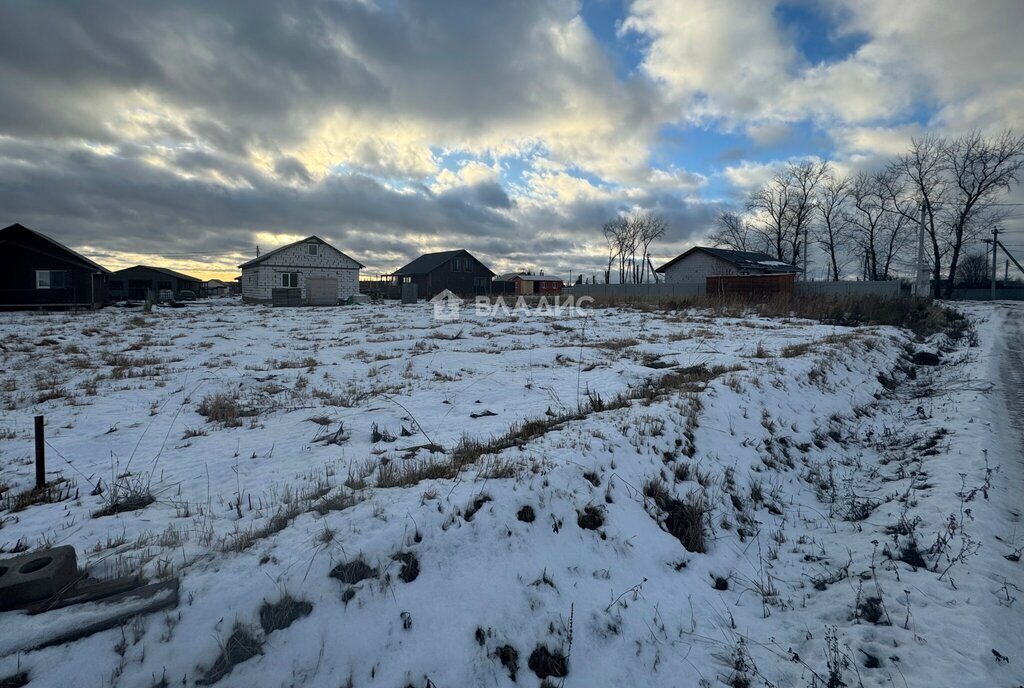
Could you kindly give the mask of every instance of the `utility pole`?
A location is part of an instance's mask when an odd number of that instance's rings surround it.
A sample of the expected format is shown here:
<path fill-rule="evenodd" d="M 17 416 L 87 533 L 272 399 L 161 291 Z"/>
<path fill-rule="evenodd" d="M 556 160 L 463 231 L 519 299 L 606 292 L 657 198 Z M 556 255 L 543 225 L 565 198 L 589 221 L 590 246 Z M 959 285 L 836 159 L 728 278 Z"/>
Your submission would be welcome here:
<path fill-rule="evenodd" d="M 809 228 L 805 227 L 804 242 L 803 251 L 804 249 L 803 272 L 804 276 L 803 281 L 809 281 L 808 272 L 809 246 L 808 239 L 809 241 Z"/>
<path fill-rule="evenodd" d="M 991 300 L 995 301 L 996 295 L 997 263 L 998 235 L 999 231 L 997 226 L 993 227 L 992 253 L 991 294 Z"/>
<path fill-rule="evenodd" d="M 922 200 L 920 207 L 920 213 L 917 258 L 917 272 L 915 282 L 915 296 L 922 298 L 927 290 L 927 284 L 924 264 L 925 246 L 925 206 Z"/>

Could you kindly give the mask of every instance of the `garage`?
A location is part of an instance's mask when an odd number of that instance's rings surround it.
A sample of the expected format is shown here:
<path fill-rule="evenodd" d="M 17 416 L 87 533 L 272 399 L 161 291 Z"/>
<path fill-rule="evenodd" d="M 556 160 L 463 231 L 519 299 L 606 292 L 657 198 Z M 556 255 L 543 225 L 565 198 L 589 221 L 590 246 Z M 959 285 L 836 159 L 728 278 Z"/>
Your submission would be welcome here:
<path fill-rule="evenodd" d="M 338 279 L 325 277 L 311 277 L 306 279 L 307 297 L 307 302 L 311 305 L 336 305 L 338 302 Z"/>

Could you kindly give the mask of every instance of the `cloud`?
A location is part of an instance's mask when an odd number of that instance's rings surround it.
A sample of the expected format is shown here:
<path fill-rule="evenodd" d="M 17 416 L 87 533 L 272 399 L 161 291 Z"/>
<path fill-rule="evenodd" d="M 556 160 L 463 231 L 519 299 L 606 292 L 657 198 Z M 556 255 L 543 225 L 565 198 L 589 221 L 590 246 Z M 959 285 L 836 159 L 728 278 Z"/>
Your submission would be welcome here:
<path fill-rule="evenodd" d="M 1019 125 L 1024 119 L 1024 91 L 1018 65 L 1024 60 L 1024 47 L 1016 32 L 1024 18 L 1024 6 L 1012 0 L 977 5 L 949 0 L 911 0 L 894 4 L 885 0 L 847 0 L 824 16 L 833 25 L 816 27 L 817 32 L 859 36 L 858 48 L 834 61 L 812 62 L 799 51 L 777 12 L 784 3 L 749 3 L 736 0 L 703 0 L 681 3 L 670 0 L 637 0 L 622 27 L 624 32 L 635 32 L 650 40 L 641 68 L 664 86 L 687 117 L 699 121 L 719 121 L 731 128 L 745 123 L 755 141 L 781 124 L 812 120 L 822 126 L 876 125 L 882 121 L 915 117 L 922 104 L 935 106 L 935 124 L 958 130 L 966 127 Z"/>
<path fill-rule="evenodd" d="M 786 147 L 810 130 L 816 142 L 799 150 L 836 158 L 849 169 L 872 164 L 925 128 L 1024 126 L 1024 90 L 1019 72 L 1024 53 L 1015 33 L 1023 11 L 1016 0 L 978 6 L 949 0 L 862 1 L 813 6 L 821 31 L 797 31 L 780 19 L 781 2 L 635 0 L 620 19 L 620 43 L 601 42 L 585 23 L 579 0 L 500 0 L 472 3 L 450 0 L 250 0 L 231 4 L 184 0 L 174 3 L 68 2 L 0 3 L 0 205 L 6 222 L 20 221 L 116 260 L 148 254 L 188 262 L 198 251 L 226 270 L 262 236 L 322 234 L 375 270 L 390 270 L 424 250 L 465 246 L 501 267 L 525 263 L 552 270 L 598 270 L 602 262 L 599 227 L 610 216 L 642 207 L 666 215 L 672 227 L 664 251 L 675 250 L 705 233 L 720 205 L 701 194 L 733 200 L 766 176 Z M 810 55 L 801 41 L 819 36 L 847 47 L 824 60 Z M 628 72 L 609 53 L 629 45 L 639 49 L 640 64 Z M 703 133 L 721 134 L 723 150 L 700 150 Z"/>

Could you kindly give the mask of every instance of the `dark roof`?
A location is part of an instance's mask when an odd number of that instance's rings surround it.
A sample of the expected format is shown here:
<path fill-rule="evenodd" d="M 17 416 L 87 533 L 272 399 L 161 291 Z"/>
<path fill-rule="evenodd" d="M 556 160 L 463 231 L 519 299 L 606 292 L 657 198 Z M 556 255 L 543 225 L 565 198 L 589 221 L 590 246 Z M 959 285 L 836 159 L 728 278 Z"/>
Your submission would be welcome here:
<path fill-rule="evenodd" d="M 445 251 L 423 254 L 414 260 L 393 273 L 393 275 L 399 276 L 406 275 L 419 275 L 428 274 L 443 265 L 456 256 L 462 254 L 468 255 L 482 265 L 491 275 L 495 274 L 491 271 L 467 251 L 463 249 L 456 250 Z"/>
<path fill-rule="evenodd" d="M 79 262 L 84 267 L 91 269 L 97 270 L 105 274 L 110 274 L 109 270 L 44 234 L 26 227 L 17 222 L 0 231 L 0 240 L 5 239 L 7 233 L 12 234 L 16 236 L 20 231 L 43 239 L 70 256 L 73 262 Z"/>
<path fill-rule="evenodd" d="M 565 282 L 561 278 L 552 275 L 536 274 L 519 274 L 514 277 L 525 281 L 552 281 Z"/>
<path fill-rule="evenodd" d="M 556 281 L 563 282 L 565 281 L 556 276 L 540 274 L 530 274 L 522 272 L 508 273 L 499 275 L 493 279 L 496 281 L 509 282 L 519 279 L 525 281 Z"/>
<path fill-rule="evenodd" d="M 244 268 L 253 266 L 284 250 L 300 244 L 312 241 L 316 241 L 328 247 L 354 262 L 361 268 L 365 266 L 341 251 L 332 246 L 327 242 L 314 235 L 312 235 L 301 240 L 274 249 L 238 266 L 240 268 Z"/>
<path fill-rule="evenodd" d="M 178 279 L 193 282 L 202 282 L 201 279 L 187 275 L 165 268 L 155 266 L 143 265 L 137 265 L 130 267 L 115 271 L 113 274 L 117 275 L 126 271 L 140 268 L 159 272 Z"/>
<path fill-rule="evenodd" d="M 763 252 L 740 251 L 736 250 L 711 247 L 704 247 L 698 246 L 690 249 L 656 269 L 656 272 L 663 272 L 672 265 L 696 251 L 700 251 L 731 263 L 741 268 L 756 269 L 771 272 L 798 272 L 799 268 L 793 265 L 777 259 Z"/>

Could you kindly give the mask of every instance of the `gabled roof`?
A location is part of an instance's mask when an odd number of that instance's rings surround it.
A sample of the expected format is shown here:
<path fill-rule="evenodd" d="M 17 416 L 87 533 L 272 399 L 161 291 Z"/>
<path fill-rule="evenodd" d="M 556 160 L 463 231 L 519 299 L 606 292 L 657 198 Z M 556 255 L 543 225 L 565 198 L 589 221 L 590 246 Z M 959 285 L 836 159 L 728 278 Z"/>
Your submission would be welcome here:
<path fill-rule="evenodd" d="M 301 240 L 274 249 L 238 266 L 240 268 L 252 267 L 285 250 L 300 244 L 315 241 L 337 252 L 346 258 L 353 261 L 361 268 L 365 266 L 331 245 L 322 239 L 314 235 L 312 235 Z"/>
<path fill-rule="evenodd" d="M 71 258 L 71 262 L 79 262 L 82 266 L 99 271 L 105 274 L 110 274 L 109 270 L 44 234 L 26 227 L 19 223 L 15 223 L 1 230 L 0 231 L 0 241 L 7 239 L 8 235 L 13 235 L 15 238 L 19 232 L 30 234 L 42 239 L 48 242 Z"/>
<path fill-rule="evenodd" d="M 430 273 L 450 260 L 455 257 L 462 254 L 468 255 L 479 263 L 492 275 L 495 274 L 481 262 L 464 249 L 459 249 L 423 254 L 392 274 L 397 276 L 410 275 L 421 275 Z"/>
<path fill-rule="evenodd" d="M 741 268 L 762 270 L 770 272 L 799 272 L 799 268 L 789 263 L 776 259 L 766 253 L 698 246 L 692 248 L 656 269 L 659 273 L 664 272 L 677 262 L 697 251 L 703 252 L 733 264 Z"/>
<path fill-rule="evenodd" d="M 162 273 L 175 278 L 182 280 L 194 282 L 202 282 L 201 279 L 171 270 L 167 268 L 145 265 L 138 265 L 116 271 L 112 274 L 116 275 L 133 269 L 141 268 Z"/>

